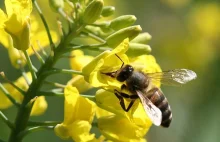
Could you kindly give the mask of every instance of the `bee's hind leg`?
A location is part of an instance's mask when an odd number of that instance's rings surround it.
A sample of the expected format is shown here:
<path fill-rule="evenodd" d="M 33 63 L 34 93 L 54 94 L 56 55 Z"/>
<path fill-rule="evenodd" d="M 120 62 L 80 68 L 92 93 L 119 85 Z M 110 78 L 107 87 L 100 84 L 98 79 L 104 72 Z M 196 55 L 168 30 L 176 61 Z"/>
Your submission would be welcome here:
<path fill-rule="evenodd" d="M 119 100 L 120 102 L 120 104 L 124 111 L 128 112 L 133 105 L 135 101 L 135 99 L 132 99 L 127 108 L 126 108 L 124 100 L 124 98 L 129 98 L 131 97 L 127 94 L 120 92 L 116 90 L 114 90 L 114 93 Z"/>

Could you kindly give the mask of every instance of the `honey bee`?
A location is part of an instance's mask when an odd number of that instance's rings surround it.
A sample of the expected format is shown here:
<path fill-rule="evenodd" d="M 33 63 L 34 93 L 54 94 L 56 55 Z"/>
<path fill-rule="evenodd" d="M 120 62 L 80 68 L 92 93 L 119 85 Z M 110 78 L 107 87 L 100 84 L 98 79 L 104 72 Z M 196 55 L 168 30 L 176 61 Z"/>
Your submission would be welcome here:
<path fill-rule="evenodd" d="M 148 115 L 154 125 L 158 126 L 169 127 L 172 120 L 172 114 L 170 106 L 167 99 L 163 93 L 159 88 L 154 85 L 154 83 L 159 81 L 163 84 L 172 85 L 179 85 L 184 84 L 196 78 L 197 77 L 196 73 L 190 70 L 186 69 L 176 69 L 167 71 L 151 73 L 144 73 L 141 71 L 136 70 L 130 65 L 125 65 L 124 67 L 124 63 L 118 55 L 116 55 L 122 62 L 121 68 L 118 70 L 113 72 L 103 73 L 104 74 L 117 79 L 119 82 L 123 82 L 123 84 L 120 91 L 115 89 L 114 93 L 119 100 L 120 104 L 124 111 L 128 112 L 132 106 L 134 104 L 135 100 L 139 98 L 147 115 Z M 129 104 L 126 109 L 124 98 L 130 99 L 131 100 Z M 124 89 L 125 90 L 130 93 L 129 94 L 125 93 Z"/>

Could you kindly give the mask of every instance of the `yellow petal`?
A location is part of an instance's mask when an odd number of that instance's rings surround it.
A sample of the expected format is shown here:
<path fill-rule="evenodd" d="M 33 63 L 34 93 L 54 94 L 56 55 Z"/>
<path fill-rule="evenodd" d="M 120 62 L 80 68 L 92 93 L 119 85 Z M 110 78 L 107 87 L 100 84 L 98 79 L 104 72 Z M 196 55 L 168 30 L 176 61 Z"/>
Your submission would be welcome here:
<path fill-rule="evenodd" d="M 5 32 L 5 30 L 0 28 L 0 44 L 1 44 L 6 48 L 8 48 L 10 46 L 9 39 L 10 38 L 9 34 Z M 12 42 L 11 44 L 13 44 Z"/>
<path fill-rule="evenodd" d="M 84 55 L 84 53 L 80 50 L 75 50 L 71 52 L 71 56 L 72 56 L 74 57 L 70 59 L 70 64 L 72 69 L 75 70 L 81 71 L 83 67 L 89 63 L 90 62 L 91 62 L 94 57 L 86 55 Z"/>
<path fill-rule="evenodd" d="M 5 28 L 9 34 L 10 33 L 13 34 L 15 36 L 19 36 L 21 34 L 24 27 L 23 26 L 24 22 L 23 24 L 21 21 L 20 22 L 16 14 L 14 12 L 5 23 Z"/>
<path fill-rule="evenodd" d="M 5 27 L 4 23 L 7 19 L 7 18 L 4 12 L 0 9 L 0 19 L 1 17 L 0 24 L 0 29 L 4 29 L 4 25 Z"/>
<path fill-rule="evenodd" d="M 65 96 L 64 120 L 64 124 L 67 125 L 72 124 L 74 121 L 79 120 L 83 120 L 87 121 L 91 123 L 93 119 L 95 111 L 95 106 L 94 102 L 93 102 L 88 99 L 84 99 L 86 98 L 79 96 L 79 94 L 78 90 L 70 85 L 69 85 L 65 88 L 64 92 Z"/>
<path fill-rule="evenodd" d="M 70 134 L 67 126 L 62 123 L 61 124 L 57 124 L 54 129 L 56 135 L 63 139 L 68 139 L 70 136 Z"/>
<path fill-rule="evenodd" d="M 8 52 L 11 63 L 13 66 L 14 67 L 18 69 L 22 67 L 24 67 L 24 66 L 26 63 L 26 59 L 22 51 L 18 50 L 12 46 L 11 46 L 9 47 L 8 48 Z"/>
<path fill-rule="evenodd" d="M 113 116 L 108 116 L 102 117 L 98 119 L 98 126 L 102 134 L 108 139 L 114 141 L 130 142 L 139 141 L 144 137 L 148 129 L 149 128 L 141 127 L 137 126 L 136 124 L 132 123 L 127 119 L 123 117 L 121 117 L 117 115 L 111 115 Z"/>
<path fill-rule="evenodd" d="M 31 112 L 31 116 L 35 116 L 42 115 L 46 110 L 48 105 L 45 99 L 45 96 L 42 96 L 38 97 L 35 101 Z"/>
<path fill-rule="evenodd" d="M 5 109 L 11 106 L 13 104 L 11 102 L 5 95 L 1 90 L 0 92 L 0 109 Z M 8 90 L 10 90 L 14 88 L 9 84 L 3 84 L 4 87 Z"/>
<path fill-rule="evenodd" d="M 4 83 L 3 85 L 9 93 L 17 102 L 21 103 L 23 99 L 23 95 L 14 88 L 14 87 L 7 83 Z M 5 95 L 1 90 L 0 92 L 0 107 L 1 109 L 5 109 L 13 105 L 11 102 Z"/>
<path fill-rule="evenodd" d="M 70 130 L 70 134 L 73 140 L 77 142 L 88 142 L 94 139 L 95 138 L 95 134 L 90 134 L 91 124 L 87 121 L 83 121 L 79 120 L 81 121 L 77 120 L 79 121 L 74 121 L 74 123 L 67 127 L 72 130 Z"/>
<path fill-rule="evenodd" d="M 96 68 L 97 64 L 100 60 L 104 58 L 108 55 L 109 55 L 110 51 L 106 51 L 102 53 L 97 56 L 88 64 L 82 69 L 82 71 L 84 75 L 86 81 L 89 82 L 90 75 L 92 71 Z"/>
<path fill-rule="evenodd" d="M 30 0 L 5 0 L 5 5 L 7 14 L 9 17 L 14 13 L 18 15 L 23 19 L 27 18 L 27 16 L 29 16 L 32 11 L 32 1 Z"/>
<path fill-rule="evenodd" d="M 127 51 L 128 47 L 128 43 L 129 43 L 128 39 L 126 39 L 117 47 L 112 51 L 106 51 L 99 55 L 92 61 L 89 64 L 83 68 L 83 73 L 85 76 L 85 78 L 92 86 L 97 87 L 105 87 L 106 89 L 113 88 L 120 88 L 121 85 L 122 84 L 115 79 L 114 79 L 102 73 L 104 73 L 116 71 L 121 68 L 122 62 L 122 61 L 126 64 L 130 63 L 129 62 L 128 58 L 124 53 Z M 120 58 L 120 59 L 115 55 L 117 54 Z"/>
<path fill-rule="evenodd" d="M 77 89 L 80 93 L 83 92 L 84 92 L 88 90 L 92 87 L 89 83 L 85 81 L 83 76 L 79 75 L 77 75 L 73 77 L 67 84 L 73 86 L 77 88 Z"/>

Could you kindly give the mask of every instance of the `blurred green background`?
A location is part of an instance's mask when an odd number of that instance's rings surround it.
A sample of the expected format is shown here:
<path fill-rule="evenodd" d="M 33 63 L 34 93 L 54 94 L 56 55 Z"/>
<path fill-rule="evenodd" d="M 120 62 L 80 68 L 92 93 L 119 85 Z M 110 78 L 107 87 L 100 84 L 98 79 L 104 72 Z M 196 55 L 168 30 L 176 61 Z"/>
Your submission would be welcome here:
<path fill-rule="evenodd" d="M 162 86 L 162 90 L 168 99 L 172 109 L 173 115 L 173 119 L 170 128 L 165 128 L 153 126 L 147 135 L 148 142 L 219 142 L 220 140 L 220 84 L 220 0 L 140 0 L 136 1 L 132 0 L 110 0 L 105 2 L 116 7 L 116 15 L 134 14 L 138 19 L 136 24 L 140 24 L 144 32 L 149 32 L 152 36 L 150 43 L 152 49 L 152 53 L 156 58 L 162 69 L 166 70 L 178 68 L 187 68 L 195 71 L 199 75 L 197 79 L 187 84 L 180 87 L 176 87 Z M 63 120 L 63 98 L 52 98 L 48 97 L 47 100 L 49 104 L 47 112 L 42 116 L 30 118 L 33 120 Z M 20 76 L 20 72 L 12 67 L 8 58 L 6 48 L 0 47 L 0 71 L 4 71 L 9 78 L 13 80 Z M 44 130 L 28 135 L 23 142 L 46 142 L 48 141 L 59 142 L 63 141 L 55 135 L 53 131 L 48 131 Z M 9 129 L 0 120 L 0 138 L 7 139 L 9 134 Z M 16 114 L 16 108 L 12 107 L 3 111 L 12 121 Z M 71 76 L 62 76 L 55 79 L 63 83 Z M 58 66 L 69 66 L 67 62 L 63 65 L 63 62 L 59 62 Z M 32 57 L 36 65 L 37 63 L 36 58 Z M 4 1 L 0 1 L 1 7 Z"/>

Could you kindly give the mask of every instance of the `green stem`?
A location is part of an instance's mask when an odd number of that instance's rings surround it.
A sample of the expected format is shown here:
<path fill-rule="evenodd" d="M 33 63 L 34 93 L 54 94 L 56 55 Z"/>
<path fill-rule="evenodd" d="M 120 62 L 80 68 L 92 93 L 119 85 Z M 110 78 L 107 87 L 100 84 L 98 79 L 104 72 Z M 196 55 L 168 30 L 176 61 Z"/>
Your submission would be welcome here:
<path fill-rule="evenodd" d="M 103 43 L 107 42 L 105 40 L 101 38 L 90 32 L 86 30 L 86 31 L 81 32 L 85 35 L 86 35 L 99 42 Z"/>
<path fill-rule="evenodd" d="M 74 21 L 64 12 L 62 8 L 59 8 L 58 11 L 61 15 L 63 17 L 69 21 L 67 22 L 74 23 Z"/>
<path fill-rule="evenodd" d="M 44 83 L 48 84 L 61 88 L 65 88 L 66 85 L 55 82 L 53 82 L 45 80 Z"/>
<path fill-rule="evenodd" d="M 21 73 L 25 80 L 28 85 L 32 84 L 31 83 L 31 82 L 26 73 L 24 67 L 20 67 Z"/>
<path fill-rule="evenodd" d="M 24 54 L 26 58 L 28 66 L 32 76 L 32 80 L 36 80 L 37 78 L 36 74 L 33 67 L 32 63 L 28 54 L 27 51 L 24 51 Z"/>
<path fill-rule="evenodd" d="M 8 126 L 9 128 L 14 129 L 14 126 L 2 112 L 0 110 L 0 119 L 4 120 L 2 121 L 5 122 Z"/>
<path fill-rule="evenodd" d="M 16 137 L 19 139 L 22 139 L 23 138 L 27 135 L 34 132 L 42 130 L 53 130 L 54 128 L 54 126 L 35 126 L 37 127 L 33 127 L 23 131 L 19 133 L 20 134 Z"/>
<path fill-rule="evenodd" d="M 94 102 L 96 102 L 95 96 L 90 95 L 86 95 L 82 94 L 80 96 L 87 98 Z"/>
<path fill-rule="evenodd" d="M 3 79 L 11 85 L 18 91 L 19 91 L 23 96 L 26 92 L 20 88 L 7 78 L 3 72 L 1 72 L 0 75 Z"/>
<path fill-rule="evenodd" d="M 35 50 L 33 46 L 31 46 L 32 49 L 37 57 L 41 64 L 44 64 L 46 62 L 44 60 L 39 53 Z"/>
<path fill-rule="evenodd" d="M 43 91 L 38 91 L 37 93 L 40 97 L 41 95 L 46 96 L 55 96 L 62 97 L 65 95 L 61 92 L 57 92 Z"/>
<path fill-rule="evenodd" d="M 100 48 L 98 47 L 102 47 L 106 46 L 105 42 L 104 44 L 100 44 L 86 45 L 73 46 L 68 48 L 64 50 L 64 53 L 71 52 L 72 50 L 81 49 L 87 49 L 91 50 L 100 51 Z"/>
<path fill-rule="evenodd" d="M 5 95 L 15 106 L 19 108 L 20 104 L 11 96 L 4 86 L 0 83 L 0 89 Z"/>
<path fill-rule="evenodd" d="M 28 121 L 28 126 L 54 126 L 58 124 L 63 123 L 59 121 L 46 121 L 42 122 L 34 121 Z"/>
<path fill-rule="evenodd" d="M 36 0 L 34 0 L 34 4 L 40 16 L 46 30 L 50 44 L 51 49 L 52 53 L 51 51 L 53 57 L 53 53 L 52 52 L 55 51 L 55 46 L 52 39 L 52 36 L 51 36 L 49 27 L 43 14 Z"/>
<path fill-rule="evenodd" d="M 70 74 L 84 75 L 83 74 L 81 71 L 79 71 L 68 69 L 52 69 L 47 71 L 43 74 L 46 76 L 59 73 Z"/>

